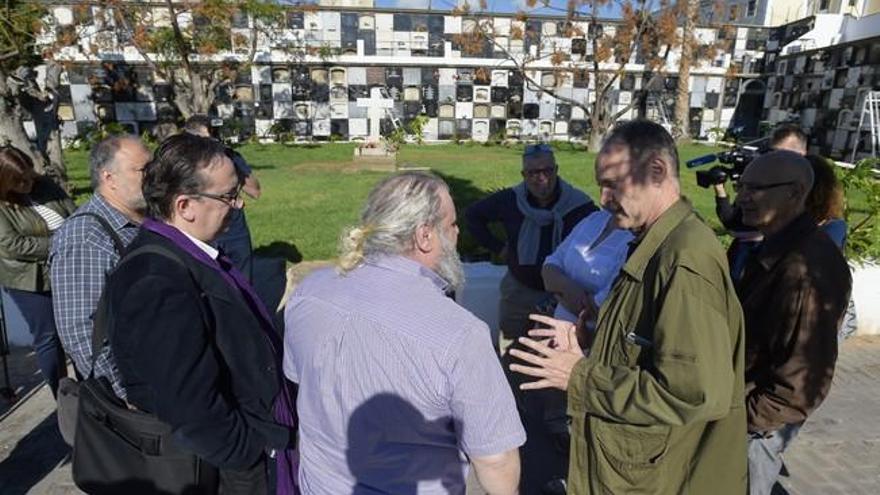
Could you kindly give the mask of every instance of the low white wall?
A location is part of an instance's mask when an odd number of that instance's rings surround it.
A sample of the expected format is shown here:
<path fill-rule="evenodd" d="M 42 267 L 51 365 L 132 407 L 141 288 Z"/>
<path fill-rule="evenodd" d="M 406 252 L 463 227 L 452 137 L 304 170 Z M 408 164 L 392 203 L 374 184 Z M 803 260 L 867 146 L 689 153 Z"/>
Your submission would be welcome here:
<path fill-rule="evenodd" d="M 467 280 L 463 289 L 456 296 L 458 302 L 485 322 L 493 332 L 493 342 L 497 341 L 498 333 L 498 316 L 499 284 L 506 271 L 506 267 L 491 264 L 487 262 L 464 264 Z M 880 264 L 869 264 L 854 265 L 853 270 L 853 289 L 852 293 L 856 307 L 858 323 L 856 335 L 880 335 Z"/>
<path fill-rule="evenodd" d="M 880 265 L 873 263 L 853 266 L 853 288 L 852 293 L 856 308 L 858 328 L 855 335 L 880 335 Z"/>
<path fill-rule="evenodd" d="M 494 265 L 487 262 L 478 263 L 465 263 L 464 267 L 466 276 L 466 281 L 464 287 L 456 293 L 456 301 L 486 323 L 492 333 L 492 342 L 498 342 L 499 332 L 498 302 L 500 298 L 499 284 L 506 271 L 506 266 Z"/>

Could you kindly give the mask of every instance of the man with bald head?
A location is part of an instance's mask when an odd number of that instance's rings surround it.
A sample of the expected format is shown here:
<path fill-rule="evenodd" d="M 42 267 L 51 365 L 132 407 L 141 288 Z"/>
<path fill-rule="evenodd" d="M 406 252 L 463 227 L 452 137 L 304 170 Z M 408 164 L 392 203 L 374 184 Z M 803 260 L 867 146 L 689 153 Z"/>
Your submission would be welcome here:
<path fill-rule="evenodd" d="M 851 285 L 850 271 L 840 250 L 805 211 L 805 201 L 813 182 L 813 172 L 807 160 L 796 152 L 779 150 L 758 157 L 746 169 L 737 185 L 737 201 L 743 212 L 743 223 L 761 232 L 764 240 L 757 251 L 751 255 L 737 284 L 737 291 L 743 306 L 746 328 L 746 403 L 750 436 L 749 451 L 750 494 L 770 494 L 782 467 L 781 454 L 808 416 L 825 398 L 830 387 L 837 355 L 837 331 L 848 302 Z"/>

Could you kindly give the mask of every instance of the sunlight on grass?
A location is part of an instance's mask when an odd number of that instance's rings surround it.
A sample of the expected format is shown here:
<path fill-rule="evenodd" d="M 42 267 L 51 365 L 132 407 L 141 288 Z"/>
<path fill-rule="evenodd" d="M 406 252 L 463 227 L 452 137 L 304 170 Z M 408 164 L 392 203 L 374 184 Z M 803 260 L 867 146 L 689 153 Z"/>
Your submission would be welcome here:
<path fill-rule="evenodd" d="M 353 144 L 327 144 L 320 146 L 246 145 L 238 148 L 255 170 L 262 184 L 263 196 L 257 201 L 248 201 L 246 208 L 255 248 L 280 243 L 296 248 L 305 260 L 331 259 L 335 254 L 338 236 L 342 228 L 356 221 L 361 207 L 370 189 L 385 173 L 351 170 Z M 460 215 L 467 205 L 491 192 L 522 180 L 519 174 L 521 147 L 484 146 L 477 144 L 406 145 L 398 154 L 398 163 L 427 167 L 445 178 L 452 188 Z M 563 144 L 557 147 L 556 155 L 562 177 L 596 199 L 598 190 L 594 182 L 594 155 Z M 696 187 L 694 172 L 681 167 L 683 193 L 692 201 L 705 220 L 717 231 L 719 226 L 715 213 L 712 192 Z M 84 202 L 89 196 L 87 152 L 66 152 L 70 177 L 74 184 L 78 203 Z M 681 162 L 709 152 L 714 149 L 699 144 L 680 147 Z M 473 255 L 476 247 L 463 228 L 460 249 L 464 255 Z"/>

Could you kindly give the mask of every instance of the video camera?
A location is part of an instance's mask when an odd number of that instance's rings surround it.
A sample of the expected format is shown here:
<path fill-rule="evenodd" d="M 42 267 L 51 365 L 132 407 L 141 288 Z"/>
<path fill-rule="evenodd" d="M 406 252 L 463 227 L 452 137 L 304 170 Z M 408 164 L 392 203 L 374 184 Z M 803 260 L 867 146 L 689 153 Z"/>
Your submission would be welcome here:
<path fill-rule="evenodd" d="M 686 162 L 687 168 L 696 168 L 717 161 L 728 166 L 719 165 L 705 171 L 696 171 L 697 183 L 700 187 L 707 188 L 718 184 L 722 184 L 729 179 L 735 181 L 739 179 L 747 165 L 756 157 L 768 151 L 769 137 L 763 137 L 745 143 L 737 144 L 731 150 L 714 154 L 710 154 L 695 158 Z M 731 136 L 737 140 L 742 131 L 741 126 L 732 131 Z"/>
<path fill-rule="evenodd" d="M 697 184 L 704 189 L 717 184 L 722 184 L 728 180 L 737 180 L 749 163 L 760 154 L 760 149 L 749 146 L 738 146 L 731 150 L 714 154 L 710 154 L 695 158 L 686 162 L 687 168 L 696 168 L 716 161 L 729 166 L 718 165 L 706 170 L 696 172 Z"/>

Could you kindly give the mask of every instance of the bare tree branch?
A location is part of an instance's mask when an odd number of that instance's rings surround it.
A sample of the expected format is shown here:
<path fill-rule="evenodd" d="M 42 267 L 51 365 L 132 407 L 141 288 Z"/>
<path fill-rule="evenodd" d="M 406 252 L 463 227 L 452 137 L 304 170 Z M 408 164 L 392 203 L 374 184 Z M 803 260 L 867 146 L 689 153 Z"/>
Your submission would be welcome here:
<path fill-rule="evenodd" d="M 153 59 L 146 50 L 136 38 L 136 34 L 133 29 L 122 7 L 120 6 L 113 7 L 114 18 L 126 31 L 132 42 L 132 44 L 151 69 L 162 77 L 167 79 L 167 74 Z"/>

